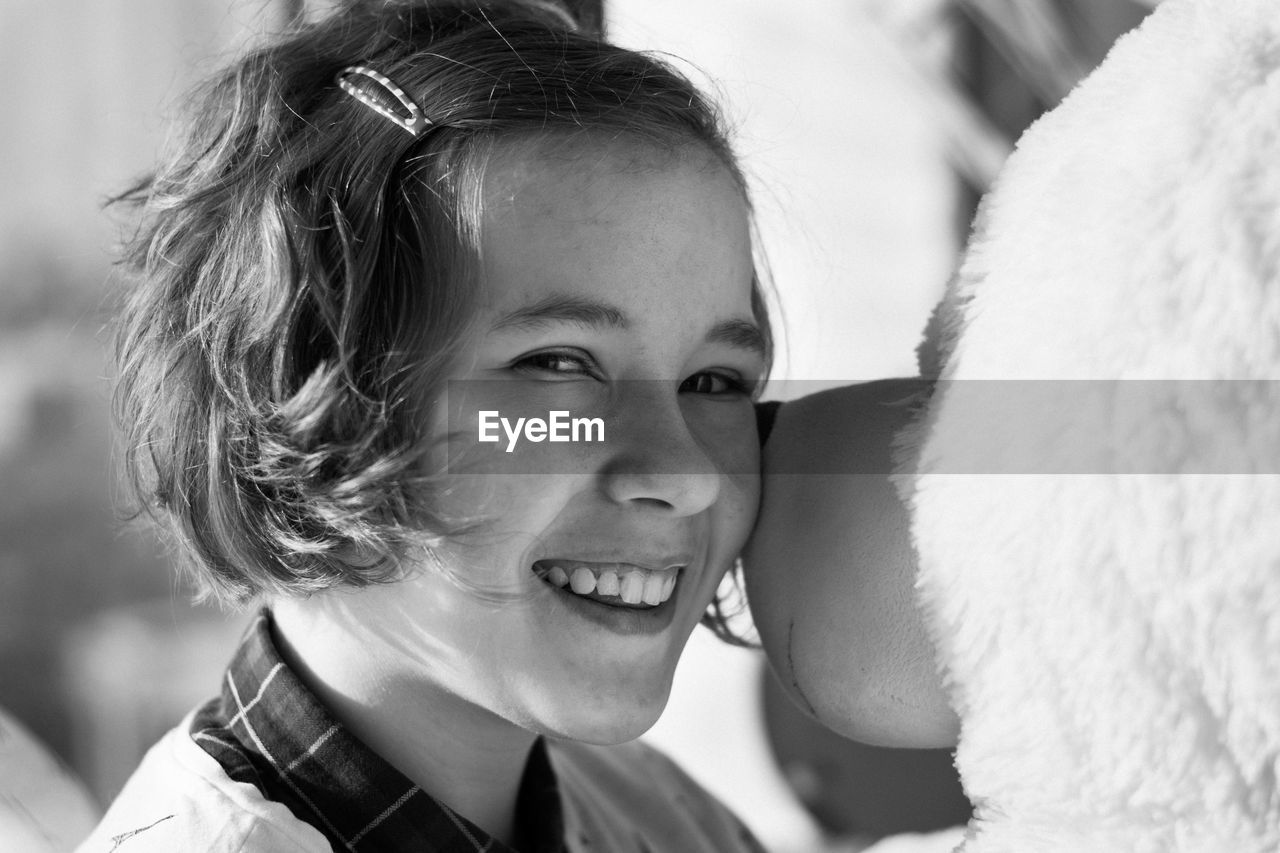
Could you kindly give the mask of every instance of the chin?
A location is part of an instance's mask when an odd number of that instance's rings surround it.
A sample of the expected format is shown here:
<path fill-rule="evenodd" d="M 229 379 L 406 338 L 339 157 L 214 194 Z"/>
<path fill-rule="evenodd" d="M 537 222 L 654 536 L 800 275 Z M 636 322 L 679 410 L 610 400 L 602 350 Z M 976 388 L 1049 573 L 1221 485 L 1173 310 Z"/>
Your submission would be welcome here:
<path fill-rule="evenodd" d="M 548 736 L 597 745 L 615 745 L 634 740 L 648 731 L 658 720 L 667 703 L 671 682 L 669 677 L 665 683 L 642 695 L 619 693 L 614 699 L 597 694 L 575 703 L 573 707 L 563 709 L 554 721 L 548 721 L 546 716 L 536 729 Z M 556 699 L 561 703 L 567 692 Z"/>
<path fill-rule="evenodd" d="M 658 715 L 641 721 L 631 721 L 625 724 L 620 724 L 611 721 L 610 724 L 580 727 L 570 734 L 558 735 L 561 737 L 583 743 L 601 746 L 613 746 L 632 741 L 642 736 L 657 722 Z"/>

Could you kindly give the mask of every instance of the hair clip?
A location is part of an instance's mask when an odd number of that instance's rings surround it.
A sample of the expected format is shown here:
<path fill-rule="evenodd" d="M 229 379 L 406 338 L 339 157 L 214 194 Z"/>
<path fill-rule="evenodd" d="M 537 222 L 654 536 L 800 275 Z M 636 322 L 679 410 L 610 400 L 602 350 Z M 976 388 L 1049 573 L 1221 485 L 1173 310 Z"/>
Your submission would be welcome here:
<path fill-rule="evenodd" d="M 407 131 L 415 138 L 421 135 L 432 123 L 423 113 L 420 107 L 398 86 L 387 77 L 365 66 L 347 66 L 336 77 L 337 85 L 345 92 Z"/>
<path fill-rule="evenodd" d="M 526 5 L 548 13 L 555 17 L 571 32 L 579 32 L 581 28 L 580 24 L 573 14 L 556 0 L 525 0 Z"/>

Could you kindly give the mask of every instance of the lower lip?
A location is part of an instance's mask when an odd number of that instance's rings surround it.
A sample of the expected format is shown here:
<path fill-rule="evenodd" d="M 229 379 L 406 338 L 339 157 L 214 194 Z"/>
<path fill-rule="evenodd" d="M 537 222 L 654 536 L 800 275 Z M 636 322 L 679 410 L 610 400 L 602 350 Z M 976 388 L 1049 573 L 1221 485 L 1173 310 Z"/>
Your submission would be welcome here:
<path fill-rule="evenodd" d="M 590 621 L 620 635 L 653 635 L 661 632 L 671 625 L 676 611 L 676 605 L 684 578 L 677 581 L 671 597 L 660 605 L 644 608 L 613 606 L 583 597 L 544 581 L 553 593 L 556 600 L 562 602 L 568 609 Z"/>

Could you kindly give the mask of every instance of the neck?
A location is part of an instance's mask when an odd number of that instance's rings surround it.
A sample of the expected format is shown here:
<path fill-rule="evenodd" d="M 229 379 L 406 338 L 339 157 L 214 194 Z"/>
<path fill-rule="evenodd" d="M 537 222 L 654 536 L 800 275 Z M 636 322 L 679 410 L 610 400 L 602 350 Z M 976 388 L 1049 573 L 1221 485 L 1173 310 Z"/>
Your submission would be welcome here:
<path fill-rule="evenodd" d="M 413 657 L 363 627 L 370 624 L 345 611 L 339 620 L 317 595 L 304 601 L 282 600 L 273 604 L 276 642 L 285 661 L 344 726 L 420 788 L 507 845 L 514 844 L 516 806 L 521 778 L 536 736 L 487 710 L 437 686 L 426 672 L 414 672 Z"/>

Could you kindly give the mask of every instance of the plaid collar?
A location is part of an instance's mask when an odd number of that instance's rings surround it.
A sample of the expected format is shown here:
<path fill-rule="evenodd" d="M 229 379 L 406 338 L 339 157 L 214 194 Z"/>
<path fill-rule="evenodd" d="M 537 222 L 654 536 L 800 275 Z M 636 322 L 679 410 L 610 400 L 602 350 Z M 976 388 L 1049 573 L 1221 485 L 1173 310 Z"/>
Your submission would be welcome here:
<path fill-rule="evenodd" d="M 197 711 L 189 731 L 192 740 L 219 763 L 230 779 L 254 785 L 267 799 L 285 804 L 296 817 L 321 831 L 336 851 L 395 853 L 513 853 L 510 849 L 418 787 L 339 724 L 282 660 L 272 640 L 270 612 L 264 610 L 246 633 L 225 675 L 222 693 Z M 521 785 L 516 820 L 521 836 L 532 841 L 526 853 L 560 853 L 565 850 L 561 798 L 543 738 L 536 740 Z"/>

